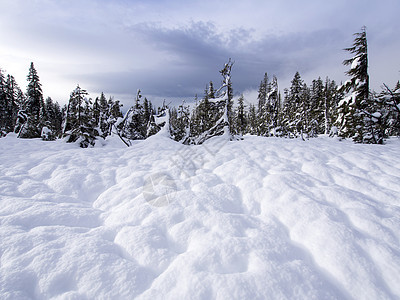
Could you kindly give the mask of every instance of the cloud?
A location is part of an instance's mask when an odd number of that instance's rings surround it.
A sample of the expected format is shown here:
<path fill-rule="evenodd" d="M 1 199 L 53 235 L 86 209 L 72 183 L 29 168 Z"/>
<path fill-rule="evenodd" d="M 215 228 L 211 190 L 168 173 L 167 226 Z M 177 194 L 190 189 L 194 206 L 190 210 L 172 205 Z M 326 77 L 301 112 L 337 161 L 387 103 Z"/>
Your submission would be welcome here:
<path fill-rule="evenodd" d="M 349 2 L 344 0 L 325 2 L 312 0 L 305 3 L 297 1 L 227 0 L 218 1 L 204 0 L 187 1 L 179 0 L 130 1 L 126 0 L 107 1 L 101 0 L 80 1 L 76 0 L 39 0 L 31 1 L 15 0 L 5 2 L 0 13 L 0 34 L 5 42 L 0 44 L 0 66 L 15 76 L 23 88 L 30 61 L 34 61 L 47 94 L 66 101 L 76 82 L 95 95 L 102 91 L 129 101 L 140 87 L 144 94 L 158 99 L 167 98 L 193 98 L 195 94 L 202 95 L 206 84 L 211 80 L 217 85 L 221 79 L 218 71 L 229 58 L 235 60 L 232 76 L 234 90 L 239 93 L 257 88 L 265 72 L 277 75 L 281 89 L 287 86 L 297 70 L 308 83 L 317 76 L 328 76 L 339 81 L 345 78 L 345 68 L 340 64 L 347 56 L 342 49 L 352 44 L 352 33 L 366 25 L 368 30 L 372 81 L 388 82 L 387 78 L 397 76 L 399 70 L 393 67 L 399 64 L 398 55 L 399 40 L 394 38 L 399 35 L 396 13 L 400 7 L 399 0 L 384 0 L 376 3 L 357 0 Z"/>
<path fill-rule="evenodd" d="M 219 84 L 220 79 L 218 71 L 230 57 L 235 61 L 232 78 L 236 91 L 241 92 L 252 87 L 257 87 L 265 72 L 283 77 L 292 76 L 297 71 L 307 73 L 319 65 L 327 62 L 331 57 L 335 57 L 335 52 L 344 37 L 340 31 L 330 30 L 317 31 L 306 33 L 287 34 L 282 36 L 269 35 L 256 40 L 253 36 L 254 29 L 235 28 L 227 32 L 220 32 L 213 22 L 192 22 L 189 26 L 168 28 L 156 23 L 142 23 L 131 26 L 127 29 L 133 39 L 139 39 L 152 47 L 157 56 L 158 64 L 152 67 L 123 72 L 111 73 L 106 72 L 88 75 L 107 89 L 113 91 L 132 92 L 139 88 L 157 97 L 194 97 L 195 93 L 202 93 L 206 84 L 211 80 Z"/>

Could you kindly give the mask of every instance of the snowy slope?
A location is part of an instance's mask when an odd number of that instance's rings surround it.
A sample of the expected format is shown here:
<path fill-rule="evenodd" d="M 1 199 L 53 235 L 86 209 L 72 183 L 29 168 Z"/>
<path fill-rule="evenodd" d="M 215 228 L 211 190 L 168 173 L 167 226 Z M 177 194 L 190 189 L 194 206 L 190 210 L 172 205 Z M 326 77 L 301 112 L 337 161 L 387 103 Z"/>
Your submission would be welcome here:
<path fill-rule="evenodd" d="M 111 139 L 105 147 L 82 149 L 70 144 L 17 139 L 12 135 L 0 140 L 0 299 L 186 299 L 394 299 L 400 297 L 400 140 L 394 139 L 384 146 L 355 144 L 324 138 L 307 141 L 253 137 L 245 137 L 244 141 L 228 142 L 215 138 L 200 146 L 184 146 L 159 135 L 126 148 L 120 141 Z"/>

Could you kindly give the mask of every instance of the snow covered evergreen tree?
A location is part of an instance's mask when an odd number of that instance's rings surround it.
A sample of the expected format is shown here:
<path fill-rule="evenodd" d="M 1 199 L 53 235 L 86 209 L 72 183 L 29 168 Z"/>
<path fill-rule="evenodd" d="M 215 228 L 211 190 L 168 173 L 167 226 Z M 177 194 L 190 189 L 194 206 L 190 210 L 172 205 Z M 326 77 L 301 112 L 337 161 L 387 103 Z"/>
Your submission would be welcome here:
<path fill-rule="evenodd" d="M 258 110 L 261 111 L 265 104 L 267 100 L 267 96 L 269 92 L 269 80 L 268 75 L 269 74 L 265 73 L 263 79 L 259 85 L 258 94 L 257 101 L 258 99 Z"/>
<path fill-rule="evenodd" d="M 173 130 L 171 125 L 171 121 L 170 108 L 166 105 L 164 100 L 162 107 L 158 107 L 158 113 L 156 114 L 152 114 L 150 118 L 150 121 L 147 127 L 147 137 L 154 135 L 160 132 L 161 131 L 163 131 L 165 136 L 167 136 L 171 138 L 174 138 L 173 134 Z"/>
<path fill-rule="evenodd" d="M 249 106 L 249 110 L 247 119 L 248 119 L 247 125 L 246 132 L 251 134 L 253 135 L 257 135 L 258 133 L 258 118 L 256 108 L 254 104 L 250 104 Z"/>
<path fill-rule="evenodd" d="M 323 134 L 330 134 L 333 126 L 334 128 L 334 123 L 337 118 L 337 110 L 339 101 L 342 97 L 342 93 L 338 89 L 336 82 L 333 80 L 331 80 L 327 77 L 325 81 L 324 92 L 324 100 L 323 111 L 324 129 Z M 336 126 L 333 130 L 336 131 Z"/>
<path fill-rule="evenodd" d="M 143 110 L 144 110 L 143 114 L 143 118 L 146 124 L 146 136 L 147 138 L 147 133 L 149 124 L 151 120 L 152 115 L 154 114 L 151 101 L 150 101 L 145 97 L 144 101 L 143 102 Z"/>
<path fill-rule="evenodd" d="M 355 34 L 353 46 L 344 49 L 353 54 L 353 57 L 344 61 L 343 65 L 350 65 L 350 69 L 345 73 L 351 77 L 342 87 L 342 90 L 350 94 L 339 102 L 337 126 L 339 127 L 339 135 L 345 138 L 352 138 L 355 142 L 362 143 L 382 143 L 384 137 L 381 128 L 381 121 L 378 117 L 379 104 L 374 97 L 370 94 L 369 87 L 368 60 L 368 56 L 366 28 L 362 27 L 361 32 Z"/>
<path fill-rule="evenodd" d="M 189 128 L 190 120 L 190 110 L 188 105 L 185 105 L 185 100 L 176 110 L 176 108 L 171 108 L 169 111 L 170 115 L 170 119 L 171 137 L 175 140 L 179 142 L 186 143 L 186 139 L 188 139 L 190 134 L 190 126 Z"/>
<path fill-rule="evenodd" d="M 86 97 L 88 95 L 87 91 L 83 89 L 78 85 L 75 90 L 71 93 L 66 113 L 65 121 L 63 131 L 63 136 L 67 142 L 78 142 L 81 148 L 86 148 L 94 145 L 96 138 L 99 134 L 96 128 L 95 119 L 93 118 L 93 114 L 91 104 L 91 100 Z"/>
<path fill-rule="evenodd" d="M 0 68 L 0 137 L 5 136 L 7 133 L 7 125 L 9 117 L 7 111 L 8 104 L 7 102 L 6 85 L 5 78 L 2 70 Z"/>
<path fill-rule="evenodd" d="M 325 117 L 326 108 L 325 104 L 327 104 L 325 100 L 327 100 L 325 96 L 325 88 L 324 83 L 320 77 L 312 82 L 310 90 L 311 94 L 310 105 L 310 116 L 316 127 L 317 134 L 321 133 L 325 133 L 326 129 L 326 123 L 325 121 L 327 116 Z M 329 133 L 329 128 L 328 131 Z"/>
<path fill-rule="evenodd" d="M 119 119 L 120 121 L 123 117 L 123 114 L 121 110 L 122 106 L 123 108 L 123 104 L 121 104 L 119 100 L 115 100 L 111 97 L 110 97 L 107 103 L 107 108 L 108 110 L 106 115 L 107 117 L 107 122 L 106 120 L 108 130 L 107 135 L 106 132 L 103 132 L 103 136 L 106 134 L 106 136 L 111 135 L 113 128 L 115 129 L 115 123 L 116 125 Z"/>
<path fill-rule="evenodd" d="M 299 73 L 300 72 L 296 72 L 291 82 L 290 90 L 286 90 L 284 102 L 283 115 L 284 113 L 283 125 L 285 129 L 284 132 L 287 136 L 292 137 L 296 137 L 302 133 L 298 130 L 302 127 L 301 120 L 301 113 L 300 115 L 301 107 L 301 96 L 304 84 Z"/>
<path fill-rule="evenodd" d="M 190 136 L 194 137 L 198 136 L 207 131 L 213 127 L 220 117 L 221 112 L 221 108 L 220 104 L 215 99 L 215 93 L 212 81 L 207 85 L 205 89 L 204 97 L 196 106 L 191 117 L 190 122 Z"/>
<path fill-rule="evenodd" d="M 281 136 L 281 106 L 277 77 L 273 74 L 273 78 L 270 84 L 269 91 L 267 95 L 267 101 L 265 110 L 267 114 L 266 120 L 268 124 L 268 136 Z"/>
<path fill-rule="evenodd" d="M 291 83 L 290 90 L 285 91 L 285 101 L 283 111 L 283 134 L 290 137 L 300 137 L 304 139 L 306 138 L 315 137 L 318 131 L 317 122 L 313 117 L 311 109 L 312 108 L 311 93 L 310 89 L 302 80 L 298 71 L 296 73 Z"/>
<path fill-rule="evenodd" d="M 238 99 L 238 106 L 236 110 L 235 117 L 234 128 L 235 128 L 234 132 L 240 136 L 244 135 L 246 132 L 247 124 L 247 120 L 244 102 L 244 97 L 242 93 L 241 95 Z"/>
<path fill-rule="evenodd" d="M 55 137 L 59 137 L 62 131 L 62 116 L 61 109 L 58 103 L 59 102 L 53 102 L 53 100 L 49 97 L 47 97 L 45 103 L 45 109 L 47 117 L 47 121 L 45 123 L 43 128 L 45 127 L 44 132 L 42 128 L 42 138 L 45 140 L 53 140 L 57 138 Z"/>
<path fill-rule="evenodd" d="M 227 64 L 225 64 L 223 69 L 220 72 L 223 78 L 221 86 L 217 91 L 215 91 L 216 98 L 209 99 L 210 103 L 212 102 L 214 107 L 218 110 L 218 114 L 214 115 L 213 113 L 213 119 L 215 116 L 215 121 L 209 129 L 200 133 L 199 135 L 194 135 L 191 131 L 191 136 L 188 143 L 200 144 L 211 137 L 224 135 L 228 140 L 232 140 L 233 136 L 232 131 L 232 105 L 233 93 L 231 79 L 231 71 L 233 64 L 230 58 Z M 192 125 L 191 130 L 192 132 Z"/>
<path fill-rule="evenodd" d="M 384 83 L 382 92 L 378 95 L 376 97 L 380 110 L 375 112 L 374 117 L 377 118 L 378 122 L 382 127 L 381 130 L 383 133 L 384 137 L 393 136 L 400 136 L 400 82 L 398 81 L 395 87 L 391 89 L 386 85 Z"/>
<path fill-rule="evenodd" d="M 110 133 L 110 127 L 111 125 L 109 121 L 110 114 L 110 110 L 113 103 L 114 102 L 110 99 L 111 102 L 108 102 L 103 92 L 102 92 L 99 98 L 97 96 L 93 105 L 93 116 L 97 125 L 97 129 L 99 133 L 100 136 L 105 139 Z"/>
<path fill-rule="evenodd" d="M 257 128 L 256 130 L 258 135 L 263 136 L 268 136 L 269 132 L 270 118 L 269 114 L 270 110 L 268 99 L 267 99 L 270 92 L 271 87 L 269 81 L 268 74 L 265 72 L 264 77 L 259 86 L 257 99 L 258 101 L 258 112 L 257 110 L 258 120 Z"/>
<path fill-rule="evenodd" d="M 36 70 L 32 61 L 30 66 L 29 73 L 27 77 L 28 83 L 26 95 L 26 100 L 23 107 L 23 110 L 18 113 L 20 126 L 18 126 L 18 137 L 25 138 L 35 138 L 41 136 L 41 130 L 47 118 L 44 103 L 43 95 L 40 81 Z"/>
<path fill-rule="evenodd" d="M 7 111 L 8 119 L 6 127 L 7 132 L 13 132 L 16 121 L 18 112 L 24 101 L 24 97 L 22 92 L 17 83 L 12 75 L 7 75 L 6 89 L 7 107 Z"/>
<path fill-rule="evenodd" d="M 121 130 L 122 136 L 130 140 L 144 139 L 146 138 L 147 120 L 144 119 L 144 110 L 142 104 L 139 102 L 142 97 L 141 92 L 139 89 L 136 96 L 134 105 L 127 111 L 122 121 L 119 125 L 119 129 Z"/>

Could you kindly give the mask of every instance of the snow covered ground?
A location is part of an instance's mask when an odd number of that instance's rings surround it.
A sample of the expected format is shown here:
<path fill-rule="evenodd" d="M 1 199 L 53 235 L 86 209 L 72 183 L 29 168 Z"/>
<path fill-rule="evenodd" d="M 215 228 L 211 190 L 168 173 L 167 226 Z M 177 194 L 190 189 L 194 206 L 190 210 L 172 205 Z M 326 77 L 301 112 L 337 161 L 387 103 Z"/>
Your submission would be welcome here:
<path fill-rule="evenodd" d="M 201 146 L 185 146 L 158 135 L 127 148 L 117 139 L 112 139 L 103 147 L 84 149 L 59 141 L 21 140 L 12 135 L 0 139 L 0 299 L 175 299 L 394 299 L 400 296 L 400 139 L 390 140 L 387 145 L 356 145 L 347 141 L 341 142 L 324 137 L 307 141 L 256 137 L 247 136 L 243 141 L 225 143 L 218 137 Z"/>

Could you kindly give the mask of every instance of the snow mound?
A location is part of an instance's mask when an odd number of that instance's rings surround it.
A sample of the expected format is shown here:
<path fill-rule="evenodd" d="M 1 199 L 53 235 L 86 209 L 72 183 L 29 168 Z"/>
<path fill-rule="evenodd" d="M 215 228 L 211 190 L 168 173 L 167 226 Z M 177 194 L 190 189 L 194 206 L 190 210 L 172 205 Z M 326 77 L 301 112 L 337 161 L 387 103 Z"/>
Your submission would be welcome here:
<path fill-rule="evenodd" d="M 128 149 L 117 139 L 109 139 L 106 146 L 84 149 L 57 141 L 23 140 L 11 135 L 0 140 L 0 298 L 5 299 L 259 299 L 272 298 L 295 299 L 394 299 L 400 297 L 400 209 L 399 205 L 400 185 L 400 140 L 390 140 L 386 146 L 353 144 L 324 137 L 306 141 L 246 136 L 243 141 L 228 142 L 221 138 L 214 138 L 199 146 L 184 146 L 160 135 L 138 142 Z"/>

